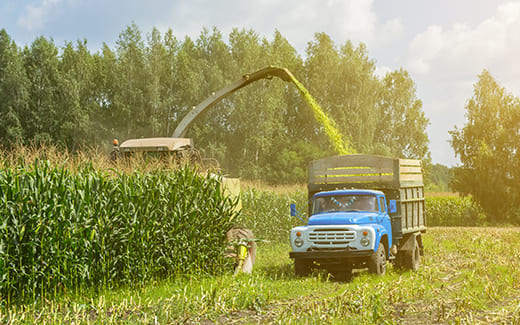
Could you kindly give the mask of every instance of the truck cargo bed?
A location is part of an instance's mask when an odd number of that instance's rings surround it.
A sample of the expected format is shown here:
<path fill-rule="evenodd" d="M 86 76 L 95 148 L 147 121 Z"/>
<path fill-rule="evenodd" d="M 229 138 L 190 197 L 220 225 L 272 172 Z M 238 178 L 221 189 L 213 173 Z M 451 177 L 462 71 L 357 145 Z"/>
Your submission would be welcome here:
<path fill-rule="evenodd" d="M 394 243 L 408 233 L 422 232 L 426 231 L 426 222 L 424 212 L 424 190 L 422 164 L 420 160 L 390 158 L 376 155 L 341 155 L 311 161 L 309 167 L 308 193 L 310 199 L 316 192 L 340 189 L 373 189 L 383 191 L 386 197 L 394 235 Z"/>

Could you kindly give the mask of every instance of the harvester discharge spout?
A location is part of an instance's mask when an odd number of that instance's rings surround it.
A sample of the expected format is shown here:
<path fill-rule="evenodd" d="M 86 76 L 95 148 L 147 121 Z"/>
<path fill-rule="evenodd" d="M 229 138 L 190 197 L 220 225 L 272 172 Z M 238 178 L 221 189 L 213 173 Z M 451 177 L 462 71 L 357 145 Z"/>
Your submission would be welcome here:
<path fill-rule="evenodd" d="M 269 66 L 252 73 L 243 75 L 242 77 L 211 95 L 189 112 L 178 125 L 172 135 L 173 138 L 184 138 L 189 127 L 194 123 L 197 118 L 211 107 L 232 93 L 248 85 L 261 79 L 272 79 L 273 77 L 277 77 L 287 82 L 291 82 L 294 78 L 290 71 L 284 68 Z"/>

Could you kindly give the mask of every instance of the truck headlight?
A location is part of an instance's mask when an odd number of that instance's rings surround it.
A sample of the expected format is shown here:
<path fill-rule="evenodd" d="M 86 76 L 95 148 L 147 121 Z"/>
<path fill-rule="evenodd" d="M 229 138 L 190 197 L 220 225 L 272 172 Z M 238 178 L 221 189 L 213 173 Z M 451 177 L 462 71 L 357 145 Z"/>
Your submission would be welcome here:
<path fill-rule="evenodd" d="M 369 239 L 367 238 L 369 237 L 364 236 L 360 241 L 361 245 L 365 247 L 367 247 L 370 243 Z"/>
<path fill-rule="evenodd" d="M 301 238 L 297 237 L 294 241 L 294 245 L 297 247 L 301 247 L 302 246 L 304 242 Z"/>

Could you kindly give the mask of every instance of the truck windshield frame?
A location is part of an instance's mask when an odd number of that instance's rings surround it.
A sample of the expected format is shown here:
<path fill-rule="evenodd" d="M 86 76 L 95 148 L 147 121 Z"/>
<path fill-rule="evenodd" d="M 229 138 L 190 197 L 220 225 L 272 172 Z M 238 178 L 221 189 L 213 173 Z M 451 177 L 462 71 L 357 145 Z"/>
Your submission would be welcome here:
<path fill-rule="evenodd" d="M 314 199 L 313 206 L 313 215 L 317 214 L 335 212 L 355 212 L 359 211 L 368 212 L 379 212 L 379 208 L 376 196 L 368 194 L 345 194 L 341 195 L 319 196 Z"/>

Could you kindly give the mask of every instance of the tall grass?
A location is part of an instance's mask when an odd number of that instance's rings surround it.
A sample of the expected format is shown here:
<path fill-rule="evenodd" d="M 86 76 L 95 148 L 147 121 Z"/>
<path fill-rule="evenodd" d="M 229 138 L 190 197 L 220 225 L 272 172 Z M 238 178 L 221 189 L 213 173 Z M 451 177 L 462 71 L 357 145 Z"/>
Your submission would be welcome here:
<path fill-rule="evenodd" d="M 237 215 L 234 208 L 237 202 L 222 194 L 220 178 L 211 176 L 202 176 L 187 167 L 173 171 L 161 169 L 145 173 L 137 171 L 133 172 L 98 170 L 90 163 L 76 164 L 73 172 L 69 166 L 51 164 L 48 160 L 35 159 L 30 165 L 27 159 L 22 157 L 9 161 L 3 159 L 0 177 L 0 295 L 7 302 L 53 298 L 57 293 L 84 288 L 114 287 L 124 283 L 129 284 L 180 273 L 217 273 L 230 262 L 224 259 L 222 252 L 225 245 L 225 235 Z"/>
<path fill-rule="evenodd" d="M 425 197 L 425 211 L 427 223 L 428 226 L 482 226 L 486 224 L 486 218 L 481 208 L 468 197 L 446 196 L 442 197 Z"/>
<path fill-rule="evenodd" d="M 297 225 L 301 225 L 303 222 L 297 218 L 290 216 L 290 204 L 294 202 L 301 211 L 306 211 L 307 207 L 307 193 L 301 189 L 294 192 L 275 192 L 268 190 L 249 188 L 241 192 L 243 223 L 245 227 L 252 229 L 256 237 L 265 240 L 279 242 L 288 242 L 290 229 Z"/>

